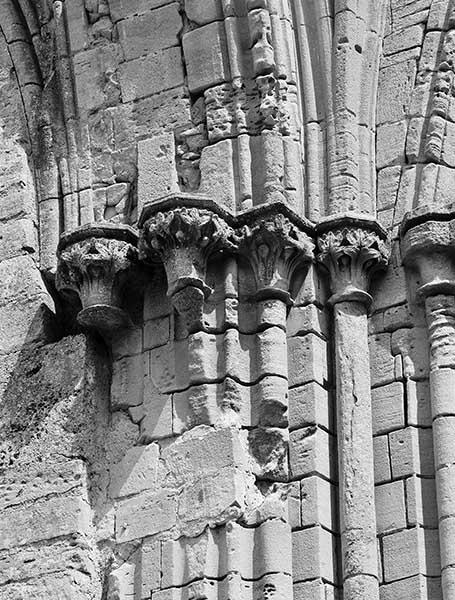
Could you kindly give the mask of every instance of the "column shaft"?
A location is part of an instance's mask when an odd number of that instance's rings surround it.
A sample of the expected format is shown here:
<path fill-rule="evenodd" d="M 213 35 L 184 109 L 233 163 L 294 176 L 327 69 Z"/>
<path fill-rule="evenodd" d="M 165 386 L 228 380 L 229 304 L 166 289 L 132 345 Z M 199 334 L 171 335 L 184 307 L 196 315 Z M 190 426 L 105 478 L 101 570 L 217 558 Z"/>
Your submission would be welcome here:
<path fill-rule="evenodd" d="M 339 469 L 340 519 L 344 600 L 370 600 L 379 599 L 379 587 L 377 565 L 376 519 L 374 497 L 374 474 L 369 352 L 368 348 L 367 309 L 363 303 L 352 301 L 336 303 L 334 307 L 335 329 L 335 343 L 338 453 Z"/>
<path fill-rule="evenodd" d="M 444 600 L 452 600 L 455 596 L 455 430 L 455 297 L 448 295 L 437 295 L 426 298 L 425 303 L 430 345 L 430 383 L 436 481 L 441 560 L 442 591 Z"/>

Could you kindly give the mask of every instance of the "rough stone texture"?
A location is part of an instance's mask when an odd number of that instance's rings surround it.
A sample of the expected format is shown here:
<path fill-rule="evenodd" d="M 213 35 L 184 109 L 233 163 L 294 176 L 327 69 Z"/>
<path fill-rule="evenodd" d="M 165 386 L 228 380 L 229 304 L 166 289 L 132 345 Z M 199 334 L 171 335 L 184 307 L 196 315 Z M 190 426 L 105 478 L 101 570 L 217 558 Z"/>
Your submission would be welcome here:
<path fill-rule="evenodd" d="M 455 597 L 455 411 L 454 190 L 455 180 L 455 12 L 450 0 L 314 0 L 67 0 L 1 0 L 0 13 L 0 598 L 7 600 L 32 598 L 51 600 L 451 600 Z M 107 286 L 100 267 L 107 245 L 88 242 L 91 256 L 72 288 L 56 288 L 57 248 L 61 234 L 96 222 L 107 236 L 125 223 L 141 233 L 138 251 L 130 249 L 124 284 Z M 101 325 L 100 297 L 127 317 L 117 331 Z M 141 212 L 152 202 L 156 223 L 172 223 L 146 242 Z M 77 318 L 88 294 L 94 301 L 92 328 L 82 328 Z M 186 218 L 196 207 L 213 215 L 204 222 Z M 387 231 L 390 256 L 386 272 L 384 236 Z"/>

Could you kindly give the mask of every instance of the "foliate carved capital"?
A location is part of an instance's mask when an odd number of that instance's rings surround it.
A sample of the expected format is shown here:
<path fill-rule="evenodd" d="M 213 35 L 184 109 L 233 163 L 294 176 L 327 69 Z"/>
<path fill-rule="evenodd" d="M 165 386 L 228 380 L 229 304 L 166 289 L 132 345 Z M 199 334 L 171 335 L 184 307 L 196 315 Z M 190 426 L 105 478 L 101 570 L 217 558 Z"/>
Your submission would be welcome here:
<path fill-rule="evenodd" d="M 137 236 L 128 226 L 109 226 L 85 226 L 62 236 L 58 251 L 58 264 L 56 280 L 57 289 L 62 292 L 72 292 L 78 294 L 82 307 L 77 317 L 80 324 L 86 327 L 98 329 L 104 333 L 128 325 L 129 317 L 121 307 L 121 294 L 130 269 L 137 258 Z"/>
<path fill-rule="evenodd" d="M 175 206 L 155 212 L 143 221 L 140 242 L 140 256 L 152 262 L 158 260 L 163 263 L 167 275 L 168 285 L 168 293 L 177 312 L 183 316 L 189 331 L 196 329 L 202 320 L 203 304 L 212 291 L 206 283 L 206 271 L 208 258 L 213 254 L 235 248 L 234 239 L 234 231 L 222 216 L 207 208 L 192 206 Z"/>
<path fill-rule="evenodd" d="M 332 304 L 347 301 L 358 301 L 370 306 L 372 299 L 368 291 L 371 278 L 374 272 L 385 269 L 388 263 L 388 247 L 386 241 L 386 234 L 375 222 L 357 222 L 353 219 L 346 219 L 344 226 L 341 218 L 334 228 L 329 228 L 320 233 L 317 241 L 319 253 L 318 259 L 330 273 L 332 296 L 329 301 Z"/>
<path fill-rule="evenodd" d="M 454 206 L 449 206 L 446 211 L 440 211 L 436 212 L 424 207 L 406 215 L 403 221 L 400 232 L 401 236 L 401 252 L 404 266 L 417 270 L 419 282 L 419 296 L 426 297 L 441 294 L 455 295 L 455 215 Z"/>
<path fill-rule="evenodd" d="M 307 266 L 313 260 L 314 244 L 307 232 L 308 224 L 298 219 L 292 219 L 281 212 L 277 212 L 277 206 L 273 205 L 268 207 L 250 211 L 247 223 L 238 230 L 239 250 L 249 261 L 252 267 L 256 278 L 257 294 L 258 299 L 275 297 L 281 299 L 287 303 L 291 302 L 290 292 L 292 276 L 298 268 Z"/>

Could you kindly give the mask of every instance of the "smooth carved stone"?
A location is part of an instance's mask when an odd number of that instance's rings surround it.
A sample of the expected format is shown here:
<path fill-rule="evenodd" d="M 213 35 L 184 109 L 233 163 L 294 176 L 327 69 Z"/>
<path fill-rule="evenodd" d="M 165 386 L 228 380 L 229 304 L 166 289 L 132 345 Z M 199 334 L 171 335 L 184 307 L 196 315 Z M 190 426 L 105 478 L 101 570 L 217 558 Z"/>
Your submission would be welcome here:
<path fill-rule="evenodd" d="M 257 289 L 256 299 L 273 298 L 281 299 L 288 304 L 292 303 L 290 291 L 293 276 L 298 269 L 307 266 L 313 258 L 314 244 L 306 231 L 308 225 L 303 221 L 297 224 L 292 222 L 290 218 L 276 211 L 276 207 L 270 207 L 268 213 L 262 208 L 258 210 L 259 214 L 255 216 L 255 211 L 251 211 L 250 221 L 239 230 L 238 234 L 240 251 L 245 254 L 253 268 L 256 279 Z"/>
<path fill-rule="evenodd" d="M 79 296 L 82 306 L 77 318 L 82 326 L 98 330 L 104 334 L 129 325 L 130 320 L 127 314 L 121 307 L 121 294 L 129 272 L 137 256 L 137 237 L 133 230 L 127 226 L 106 226 L 85 226 L 62 236 L 58 251 L 58 264 L 56 284 L 58 290 L 64 292 L 74 292 Z"/>
<path fill-rule="evenodd" d="M 377 224 L 374 228 L 359 224 L 352 224 L 331 229 L 321 234 L 318 238 L 318 245 L 319 251 L 318 260 L 329 270 L 333 294 L 329 301 L 332 305 L 343 301 L 358 301 L 370 306 L 373 300 L 368 292 L 369 285 L 372 275 L 379 270 L 385 269 L 388 263 L 388 248 L 386 242 L 386 235 Z"/>
<path fill-rule="evenodd" d="M 455 213 L 438 213 L 417 211 L 406 216 L 401 229 L 401 251 L 404 265 L 416 268 L 419 274 L 420 283 L 419 294 L 423 297 L 439 294 L 455 294 Z"/>
<path fill-rule="evenodd" d="M 143 232 L 140 242 L 141 257 L 154 261 L 158 260 L 163 262 L 168 282 L 168 293 L 177 312 L 184 318 L 187 328 L 191 332 L 199 328 L 202 320 L 204 301 L 208 298 L 212 291 L 205 281 L 207 262 L 211 255 L 235 248 L 234 239 L 234 231 L 223 218 L 211 210 L 204 208 L 180 206 L 157 212 L 147 219 L 143 225 Z"/>

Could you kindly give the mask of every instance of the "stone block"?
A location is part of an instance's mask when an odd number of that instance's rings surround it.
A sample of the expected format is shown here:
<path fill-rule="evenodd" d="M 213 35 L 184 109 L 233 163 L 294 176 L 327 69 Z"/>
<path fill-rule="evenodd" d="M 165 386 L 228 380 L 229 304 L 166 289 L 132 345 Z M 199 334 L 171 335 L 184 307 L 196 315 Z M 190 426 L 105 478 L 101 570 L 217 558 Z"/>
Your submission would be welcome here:
<path fill-rule="evenodd" d="M 65 495 L 67 496 L 45 498 L 30 505 L 13 506 L 2 511 L 2 518 L 0 522 L 0 550 L 22 545 L 35 543 L 69 535 L 86 534 L 90 533 L 91 519 L 90 508 L 85 497 L 76 495 Z"/>
<path fill-rule="evenodd" d="M 422 378 L 428 376 L 428 339 L 426 327 L 414 327 L 411 329 L 401 329 L 396 331 L 392 334 L 391 345 L 393 354 L 397 355 L 401 354 L 403 358 L 404 376 L 409 377 Z"/>
<path fill-rule="evenodd" d="M 54 573 L 49 573 L 41 574 L 37 577 L 31 578 L 16 582 L 10 582 L 2 587 L 2 594 L 6 599 L 33 598 L 41 600 L 52 597 L 51 594 L 58 598 L 71 598 L 71 600 L 84 600 L 98 588 L 99 576 L 80 572 L 82 571 L 73 566 L 67 571 L 61 571 L 58 567 Z M 86 562 L 91 559 L 85 559 Z"/>
<path fill-rule="evenodd" d="M 395 32 L 385 37 L 384 40 L 383 51 L 384 55 L 396 54 L 398 52 L 414 47 L 418 47 L 422 44 L 424 31 L 424 26 L 420 23 Z"/>
<path fill-rule="evenodd" d="M 46 293 L 23 302 L 13 302 L 0 306 L 0 355 L 3 355 L 22 350 L 29 346 L 55 339 L 55 318 L 53 310 L 54 309 L 52 301 Z"/>
<path fill-rule="evenodd" d="M 406 488 L 407 510 L 407 518 L 409 526 L 421 526 L 429 528 L 438 528 L 437 504 L 435 484 L 435 479 L 423 479 L 414 475 L 405 481 Z"/>
<path fill-rule="evenodd" d="M 182 27 L 182 19 L 179 12 L 177 3 L 173 2 L 164 6 L 137 16 L 133 16 L 127 19 L 120 21 L 117 26 L 119 38 L 126 60 L 134 59 L 146 54 L 162 50 L 179 44 L 179 33 Z"/>
<path fill-rule="evenodd" d="M 216 21 L 222 21 L 224 17 L 220 0 L 185 0 L 185 11 L 189 20 L 192 21 L 198 25 L 204 25 Z"/>
<path fill-rule="evenodd" d="M 310 382 L 301 386 L 289 390 L 289 428 L 296 429 L 311 425 L 318 425 L 330 431 L 333 429 L 333 408 L 330 404 L 329 399 L 329 392 L 315 382 Z"/>
<path fill-rule="evenodd" d="M 206 426 L 200 426 L 183 435 L 176 441 L 162 451 L 162 460 L 168 473 L 167 479 L 175 485 L 182 485 L 186 482 L 219 472 L 226 467 L 242 468 L 246 466 L 246 457 L 242 445 L 242 435 L 237 429 L 225 428 L 216 430 Z"/>
<path fill-rule="evenodd" d="M 126 453 L 121 462 L 113 465 L 110 472 L 110 495 L 113 499 L 140 493 L 146 490 L 153 490 L 157 484 L 157 479 L 159 448 L 157 444 L 151 444 L 146 446 L 138 446 L 130 448 Z"/>
<path fill-rule="evenodd" d="M 29 254 L 32 255 L 38 252 L 38 238 L 36 226 L 32 220 L 27 218 L 10 221 L 4 223 L 0 223 L 0 262 L 17 256 Z"/>
<path fill-rule="evenodd" d="M 442 207 L 452 202 L 450 192 L 455 184 L 455 169 L 443 165 L 439 165 L 432 163 L 421 166 L 420 185 L 418 204 L 427 204 L 428 194 L 431 194 L 432 200 L 433 207 Z"/>
<path fill-rule="evenodd" d="M 311 476 L 300 481 L 301 513 L 301 522 L 303 527 L 315 525 L 320 525 L 326 529 L 333 531 L 336 523 L 335 518 L 337 501 L 336 488 L 330 483 L 318 476 Z"/>
<path fill-rule="evenodd" d="M 132 420 L 136 423 L 140 423 L 140 438 L 142 443 L 148 443 L 154 440 L 172 436 L 172 396 L 168 394 L 162 393 L 157 389 L 151 376 L 146 376 L 144 381 L 143 396 L 143 403 L 137 406 L 132 406 L 129 410 Z"/>
<path fill-rule="evenodd" d="M 121 131 L 116 135 L 135 134 L 137 139 L 149 138 L 153 135 L 159 135 L 165 132 L 172 132 L 176 129 L 183 126 L 186 128 L 191 119 L 190 101 L 183 87 L 178 87 L 154 95 L 150 97 L 140 99 L 132 104 L 116 107 L 115 119 L 119 124 L 115 132 Z"/>
<path fill-rule="evenodd" d="M 303 582 L 294 584 L 293 589 L 293 600 L 340 600 L 337 589 L 332 585 L 326 583 L 320 579 L 313 581 Z"/>
<path fill-rule="evenodd" d="M 406 305 L 400 305 L 389 308 L 384 311 L 384 330 L 393 332 L 398 329 L 409 327 L 412 325 L 413 320 L 413 316 L 410 312 L 409 307 L 406 303 Z"/>
<path fill-rule="evenodd" d="M 293 576 L 295 582 L 318 578 L 322 578 L 328 582 L 335 583 L 336 577 L 335 537 L 328 532 L 321 527 L 317 526 L 311 528 L 293 532 L 292 534 L 293 558 Z M 301 559 L 305 556 L 305 560 Z"/>
<path fill-rule="evenodd" d="M 292 575 L 292 539 L 289 524 L 285 523 L 279 519 L 272 519 L 263 523 L 258 527 L 254 531 L 253 572 L 253 578 L 258 579 L 269 573 L 277 572 Z M 281 552 L 276 552 L 278 547 Z"/>
<path fill-rule="evenodd" d="M 328 330 L 327 315 L 319 308 L 313 304 L 303 306 L 293 306 L 290 310 L 287 319 L 286 325 L 287 329 L 287 333 L 289 337 L 300 336 L 310 333 L 314 333 L 322 337 L 326 337 Z"/>
<path fill-rule="evenodd" d="M 326 432 L 318 428 L 313 426 L 291 432 L 289 446 L 289 455 L 291 475 L 293 479 L 298 479 L 310 474 L 319 473 L 328 479 L 333 480 L 334 471 L 333 458 L 334 443 L 332 437 Z"/>
<path fill-rule="evenodd" d="M 381 169 L 385 167 L 402 164 L 404 162 L 405 146 L 408 126 L 406 120 L 397 122 L 384 124 L 378 127 L 376 140 L 377 150 L 377 169 Z"/>
<path fill-rule="evenodd" d="M 430 390 L 428 381 L 414 381 L 410 379 L 406 380 L 407 400 L 408 424 L 412 426 L 423 427 L 431 427 L 432 421 Z"/>
<path fill-rule="evenodd" d="M 108 45 L 95 48 L 90 48 L 76 54 L 74 58 L 74 65 L 77 103 L 80 110 L 85 113 L 91 112 L 99 108 L 104 105 L 111 105 L 117 103 L 119 99 L 119 92 L 117 82 L 111 79 L 115 75 L 121 58 L 115 45 Z"/>
<path fill-rule="evenodd" d="M 11 219 L 36 218 L 35 193 L 33 179 L 24 149 L 17 144 L 8 144 L 5 140 L 4 147 L 0 152 L 0 159 L 3 165 L 0 177 L 0 221 L 6 221 Z"/>
<path fill-rule="evenodd" d="M 184 76 L 180 49 L 176 47 L 172 47 L 158 52 L 123 63 L 119 66 L 118 73 L 123 102 L 128 102 L 184 85 Z"/>
<path fill-rule="evenodd" d="M 221 530 L 206 529 L 202 534 L 194 538 L 182 537 L 176 541 L 170 540 L 162 543 L 162 564 L 167 566 L 163 571 L 161 586 L 165 588 L 186 585 L 188 582 L 203 578 L 215 579 L 226 574 L 219 569 L 223 567 L 220 544 Z"/>
<path fill-rule="evenodd" d="M 146 287 L 144 295 L 144 321 L 156 319 L 164 316 L 168 316 L 172 314 L 173 310 L 170 300 L 166 293 L 167 289 L 167 286 L 164 281 L 160 284 L 155 283 Z"/>
<path fill-rule="evenodd" d="M 144 325 L 144 349 L 147 350 L 164 345 L 170 341 L 170 319 L 167 315 L 166 317 L 161 317 L 157 319 L 146 321 Z"/>
<path fill-rule="evenodd" d="M 301 517 L 301 510 L 300 487 L 300 481 L 295 481 L 290 483 L 290 489 L 287 500 L 288 520 L 290 525 L 293 530 L 302 528 Z"/>
<path fill-rule="evenodd" d="M 425 575 L 431 577 L 438 577 L 440 573 L 439 538 L 437 530 L 426 530 L 419 528 L 413 528 L 383 536 L 383 562 L 385 582 L 391 582 L 395 580 L 418 575 Z"/>
<path fill-rule="evenodd" d="M 369 342 L 370 356 L 373 357 L 370 364 L 371 384 L 373 387 L 385 385 L 395 381 L 395 362 L 391 347 L 391 334 L 387 333 L 376 334 L 369 337 Z"/>
<path fill-rule="evenodd" d="M 143 403 L 144 399 L 144 382 L 145 372 L 143 355 L 137 355 L 125 357 L 113 362 L 112 367 L 111 398 L 111 406 L 113 410 L 117 410 L 139 405 Z"/>
<path fill-rule="evenodd" d="M 236 195 L 234 169 L 234 163 L 236 159 L 236 141 L 229 139 L 227 140 L 222 140 L 212 145 L 204 147 L 201 154 L 200 166 L 201 180 L 199 189 L 199 193 L 206 194 L 213 198 L 223 207 L 234 213 L 236 212 Z"/>
<path fill-rule="evenodd" d="M 406 119 L 408 113 L 411 97 L 416 75 L 416 60 L 407 60 L 381 69 L 379 76 L 379 87 L 377 121 L 378 125 L 380 124 L 400 121 Z"/>
<path fill-rule="evenodd" d="M 374 457 L 374 463 L 375 483 L 378 484 L 391 480 L 391 471 L 390 456 L 388 436 L 386 435 L 376 437 L 373 439 Z"/>
<path fill-rule="evenodd" d="M 406 280 L 399 249 L 399 245 L 396 241 L 392 243 L 391 254 L 387 271 L 384 275 L 377 279 L 373 279 L 370 292 L 373 296 L 374 302 L 373 306 L 374 310 L 388 309 L 393 305 L 399 305 L 407 302 L 408 291 L 406 285 Z"/>
<path fill-rule="evenodd" d="M 439 577 L 430 579 L 421 575 L 416 576 L 400 580 L 390 584 L 383 585 L 380 590 L 380 599 L 383 600 L 442 600 L 441 581 Z"/>
<path fill-rule="evenodd" d="M 85 10 L 85 5 L 83 0 L 75 0 L 66 7 L 66 13 L 68 21 L 71 23 L 71 27 L 68 27 L 68 32 L 71 50 L 74 53 L 84 49 L 89 44 L 88 29 L 87 14 Z"/>
<path fill-rule="evenodd" d="M 31 583 L 30 588 L 23 594 L 22 598 L 33 597 L 33 593 L 37 591 L 40 580 L 49 583 L 48 576 L 57 573 L 62 579 L 64 570 L 77 572 L 76 564 L 85 567 L 84 576 L 89 584 L 96 586 L 96 574 L 93 562 L 93 549 L 87 544 L 71 544 L 72 538 L 53 541 L 49 543 L 40 544 L 38 553 L 35 545 L 20 546 L 8 551 L 0 551 L 0 561 L 1 565 L 0 576 L 0 583 L 2 587 L 2 594 L 5 598 L 9 598 L 5 591 L 12 589 L 7 585 L 15 581 L 18 586 L 25 582 Z M 63 590 L 57 586 L 48 591 L 59 592 Z M 75 593 L 78 586 L 75 579 Z M 47 596 L 38 596 L 42 599 Z M 54 585 L 59 582 L 53 581 Z"/>
<path fill-rule="evenodd" d="M 378 210 L 391 209 L 395 207 L 396 200 L 400 182 L 401 174 L 401 166 L 394 166 L 381 169 L 378 174 L 377 191 Z"/>
<path fill-rule="evenodd" d="M 375 488 L 375 500 L 377 524 L 378 533 L 381 534 L 389 531 L 406 528 L 407 524 L 406 515 L 405 492 L 404 484 L 401 480 L 389 483 L 386 483 Z"/>
<path fill-rule="evenodd" d="M 313 381 L 319 383 L 321 386 L 327 383 L 327 344 L 318 336 L 314 334 L 308 334 L 308 335 L 290 338 L 288 342 L 289 383 L 292 387 Z"/>
<path fill-rule="evenodd" d="M 428 19 L 429 8 L 431 4 L 431 0 L 413 0 L 410 2 L 407 0 L 400 0 L 391 6 L 391 19 L 394 26 L 394 30 L 398 31 L 417 24 L 423 23 Z"/>
<path fill-rule="evenodd" d="M 200 92 L 208 88 L 224 82 L 229 81 L 230 76 L 226 35 L 224 24 L 219 22 L 215 22 L 204 26 L 184 34 L 183 39 L 183 48 L 188 78 L 188 85 L 191 93 L 195 93 Z"/>
<path fill-rule="evenodd" d="M 0 280 L 2 283 L 0 290 L 0 306 L 12 302 L 19 300 L 26 301 L 37 297 L 46 295 L 47 291 L 37 264 L 30 255 L 26 254 L 6 260 L 0 261 Z"/>
<path fill-rule="evenodd" d="M 402 383 L 397 382 L 381 387 L 372 390 L 373 435 L 382 433 L 386 433 L 395 429 L 402 429 L 405 425 L 404 402 L 404 387 Z"/>
<path fill-rule="evenodd" d="M 115 22 L 125 18 L 148 13 L 149 11 L 174 2 L 176 0 L 109 0 L 109 4 L 112 20 Z"/>
<path fill-rule="evenodd" d="M 69 460 L 62 464 L 48 461 L 46 472 L 41 472 L 39 466 L 27 465 L 23 468 L 16 469 L 12 473 L 5 472 L 0 485 L 0 510 L 5 510 L 22 505 L 30 505 L 50 497 L 62 496 L 69 493 L 78 494 L 85 499 L 87 493 L 86 480 L 86 469 L 83 460 Z"/>
<path fill-rule="evenodd" d="M 394 478 L 398 478 L 416 474 L 421 476 L 434 477 L 433 438 L 431 429 L 420 429 L 412 427 L 408 427 L 404 429 L 390 433 L 389 437 L 392 472 Z"/>
<path fill-rule="evenodd" d="M 168 492 L 163 491 L 159 493 L 154 493 L 146 492 L 132 498 L 119 502 L 116 515 L 115 535 L 118 543 L 122 543 L 143 538 L 167 531 L 171 529 L 176 525 L 177 513 L 177 499 Z"/>
<path fill-rule="evenodd" d="M 131 419 L 127 413 L 123 411 L 116 411 L 112 413 L 110 426 L 106 433 L 104 444 L 107 460 L 113 464 L 122 460 L 128 449 L 136 444 L 138 440 L 138 436 L 139 428 Z"/>
<path fill-rule="evenodd" d="M 221 468 L 218 472 L 203 476 L 185 485 L 179 498 L 178 515 L 181 530 L 185 535 L 194 536 L 199 535 L 207 526 L 214 527 L 242 514 L 245 509 L 246 482 L 245 477 L 235 466 Z"/>
<path fill-rule="evenodd" d="M 112 344 L 112 351 L 113 359 L 116 360 L 127 357 L 136 355 L 142 353 L 143 345 L 142 339 L 143 335 L 143 327 L 133 327 L 120 331 L 115 337 Z"/>
<path fill-rule="evenodd" d="M 254 346 L 256 350 L 256 368 L 253 377 L 250 374 L 250 380 L 255 380 L 266 375 L 277 375 L 287 379 L 286 334 L 280 327 L 270 327 L 256 334 Z M 225 355 L 229 354 L 226 350 Z"/>

